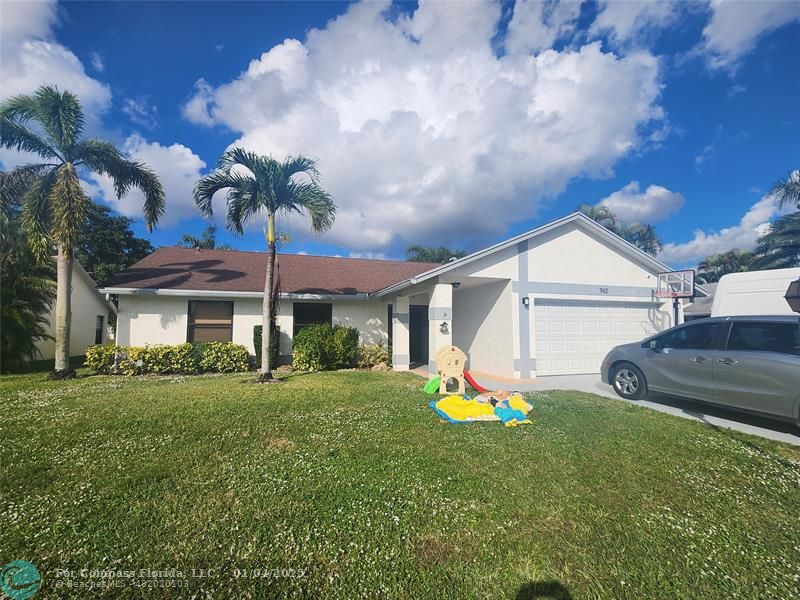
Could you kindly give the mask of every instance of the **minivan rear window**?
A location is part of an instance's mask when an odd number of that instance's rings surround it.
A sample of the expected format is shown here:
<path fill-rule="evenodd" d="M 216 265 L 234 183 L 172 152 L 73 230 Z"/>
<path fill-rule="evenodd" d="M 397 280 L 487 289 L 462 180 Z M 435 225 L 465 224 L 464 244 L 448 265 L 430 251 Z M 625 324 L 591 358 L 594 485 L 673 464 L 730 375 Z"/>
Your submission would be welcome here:
<path fill-rule="evenodd" d="M 794 355 L 800 355 L 800 325 L 792 323 L 772 322 L 733 322 L 727 345 L 727 350 L 771 352 Z"/>

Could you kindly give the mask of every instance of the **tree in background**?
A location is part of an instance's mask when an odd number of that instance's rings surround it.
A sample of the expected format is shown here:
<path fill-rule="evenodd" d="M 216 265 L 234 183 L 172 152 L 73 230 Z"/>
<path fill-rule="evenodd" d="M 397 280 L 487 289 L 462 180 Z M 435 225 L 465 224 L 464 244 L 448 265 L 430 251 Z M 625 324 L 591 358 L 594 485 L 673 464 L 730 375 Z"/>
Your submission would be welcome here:
<path fill-rule="evenodd" d="M 594 206 L 582 203 L 577 210 L 637 247 L 648 254 L 656 256 L 664 246 L 653 225 L 635 222 L 627 225 L 623 225 L 612 210 L 603 205 Z"/>
<path fill-rule="evenodd" d="M 406 251 L 407 261 L 415 262 L 434 263 L 446 263 L 454 258 L 458 259 L 464 257 L 468 253 L 461 251 L 451 250 L 445 247 L 430 247 L 417 244 L 410 244 Z"/>
<path fill-rule="evenodd" d="M 0 279 L 3 283 L 0 287 L 0 369 L 4 372 L 19 370 L 28 362 L 41 356 L 35 342 L 52 338 L 47 333 L 48 318 L 55 295 L 55 271 L 52 259 L 41 265 L 36 261 L 20 229 L 19 218 L 21 195 L 18 182 L 11 181 L 8 173 L 0 173 Z"/>
<path fill-rule="evenodd" d="M 100 287 L 108 284 L 114 275 L 145 257 L 153 251 L 153 247 L 148 240 L 136 237 L 130 227 L 134 221 L 126 217 L 112 215 L 110 207 L 94 202 L 88 204 L 85 225 L 80 232 L 74 256 Z"/>
<path fill-rule="evenodd" d="M 781 217 L 772 223 L 768 232 L 759 238 L 756 244 L 754 252 L 754 260 L 751 266 L 752 270 L 790 268 L 800 266 L 800 211 Z"/>
<path fill-rule="evenodd" d="M 751 270 L 754 258 L 753 253 L 742 250 L 734 249 L 727 252 L 708 256 L 707 258 L 700 262 L 697 268 L 697 277 L 708 283 L 717 283 L 721 277 L 727 274 L 747 271 Z"/>
<path fill-rule="evenodd" d="M 178 246 L 200 249 L 232 250 L 231 246 L 227 244 L 219 245 L 216 244 L 216 235 L 217 227 L 214 225 L 209 225 L 202 233 L 200 237 L 198 237 L 188 233 L 183 235 L 178 243 Z"/>
<path fill-rule="evenodd" d="M 266 237 L 269 251 L 266 271 L 263 308 L 260 381 L 272 381 L 272 377 L 269 350 L 272 333 L 272 306 L 276 302 L 274 277 L 276 253 L 275 219 L 277 214 L 305 214 L 310 217 L 312 230 L 318 234 L 328 230 L 334 223 L 336 207 L 330 194 L 323 189 L 319 182 L 319 174 L 315 161 L 302 156 L 288 157 L 282 162 L 268 156 L 263 156 L 238 148 L 233 148 L 222 155 L 215 171 L 202 177 L 195 186 L 194 197 L 198 209 L 207 217 L 213 217 L 212 199 L 217 192 L 225 190 L 227 209 L 227 227 L 242 236 L 244 223 L 265 213 L 267 220 Z"/>
<path fill-rule="evenodd" d="M 777 181 L 770 190 L 769 194 L 776 199 L 781 208 L 786 204 L 793 205 L 800 209 L 800 169 L 789 172 L 787 176 Z"/>
<path fill-rule="evenodd" d="M 84 120 L 83 110 L 77 96 L 68 91 L 62 92 L 52 86 L 42 86 L 34 94 L 14 96 L 0 105 L 0 146 L 37 155 L 42 162 L 21 167 L 11 172 L 10 176 L 20 181 L 26 176 L 34 176 L 24 191 L 21 222 L 29 247 L 39 263 L 46 263 L 56 247 L 57 288 L 55 318 L 55 368 L 50 378 L 71 378 L 76 374 L 69 366 L 69 356 L 71 320 L 71 287 L 74 256 L 91 202 L 81 188 L 78 170 L 84 170 L 111 177 L 117 196 L 122 197 L 132 188 L 139 188 L 144 194 L 144 218 L 148 229 L 152 229 L 165 209 L 164 191 L 156 175 L 143 163 L 127 159 L 112 143 L 96 139 L 82 139 Z M 33 129 L 27 125 L 30 121 L 35 123 Z"/>

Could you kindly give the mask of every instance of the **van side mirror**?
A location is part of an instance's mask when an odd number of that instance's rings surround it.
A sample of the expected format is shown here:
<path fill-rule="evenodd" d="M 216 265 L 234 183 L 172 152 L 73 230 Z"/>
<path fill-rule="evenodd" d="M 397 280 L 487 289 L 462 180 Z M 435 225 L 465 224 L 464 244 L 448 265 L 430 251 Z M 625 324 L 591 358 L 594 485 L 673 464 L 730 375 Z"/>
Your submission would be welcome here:
<path fill-rule="evenodd" d="M 649 344 L 650 349 L 655 352 L 661 352 L 661 348 L 659 345 L 657 340 L 651 340 Z"/>

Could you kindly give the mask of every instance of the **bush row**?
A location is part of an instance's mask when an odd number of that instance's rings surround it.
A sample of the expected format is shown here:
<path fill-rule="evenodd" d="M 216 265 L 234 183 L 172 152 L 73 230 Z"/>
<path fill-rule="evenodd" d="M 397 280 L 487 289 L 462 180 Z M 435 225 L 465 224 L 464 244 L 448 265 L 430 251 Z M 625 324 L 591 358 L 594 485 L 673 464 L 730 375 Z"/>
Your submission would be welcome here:
<path fill-rule="evenodd" d="M 206 343 L 187 343 L 175 345 L 158 345 L 139 347 L 129 347 L 105 345 L 94 345 L 87 348 L 85 364 L 99 374 L 117 373 L 127 375 L 150 374 L 196 374 L 206 372 L 218 372 L 222 373 L 246 371 L 250 368 L 250 359 L 248 351 L 244 346 L 227 342 L 210 342 Z"/>
<path fill-rule="evenodd" d="M 382 363 L 390 366 L 391 362 L 389 349 L 381 343 L 376 344 L 367 344 L 360 347 L 358 354 L 358 367 L 368 369 Z"/>

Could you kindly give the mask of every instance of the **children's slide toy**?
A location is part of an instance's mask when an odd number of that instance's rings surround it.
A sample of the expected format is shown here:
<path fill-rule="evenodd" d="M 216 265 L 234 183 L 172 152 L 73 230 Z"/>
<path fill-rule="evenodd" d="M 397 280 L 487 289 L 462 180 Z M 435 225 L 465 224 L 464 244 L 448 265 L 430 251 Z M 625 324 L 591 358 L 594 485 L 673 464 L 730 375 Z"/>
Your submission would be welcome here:
<path fill-rule="evenodd" d="M 441 379 L 441 377 L 437 375 L 427 381 L 424 387 L 424 391 L 428 394 L 434 394 L 439 391 Z"/>
<path fill-rule="evenodd" d="M 485 393 L 489 391 L 478 384 L 468 371 L 465 370 L 463 374 L 466 381 L 471 387 L 481 394 Z"/>

